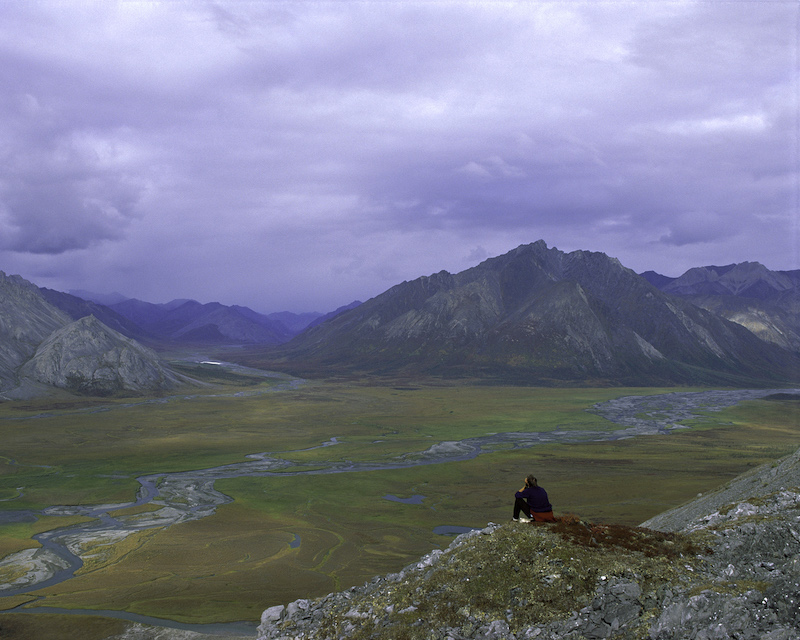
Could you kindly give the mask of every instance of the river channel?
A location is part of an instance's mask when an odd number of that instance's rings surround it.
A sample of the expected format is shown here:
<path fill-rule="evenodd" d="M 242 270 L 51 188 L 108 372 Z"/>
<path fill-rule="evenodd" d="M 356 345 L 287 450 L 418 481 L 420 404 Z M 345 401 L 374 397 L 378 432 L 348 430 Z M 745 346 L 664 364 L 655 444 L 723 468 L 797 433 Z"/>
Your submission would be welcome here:
<path fill-rule="evenodd" d="M 331 474 L 406 468 L 472 459 L 481 454 L 509 448 L 520 449 L 551 443 L 573 443 L 616 440 L 656 434 L 666 434 L 685 427 L 682 423 L 708 411 L 718 411 L 746 400 L 757 399 L 776 393 L 800 394 L 800 390 L 758 390 L 679 392 L 647 396 L 627 396 L 600 403 L 587 410 L 605 418 L 616 426 L 603 431 L 557 430 L 546 432 L 507 432 L 460 440 L 439 442 L 423 451 L 404 454 L 388 462 L 316 462 L 308 467 L 282 459 L 280 452 L 251 453 L 244 462 L 191 471 L 142 475 L 138 478 L 139 488 L 134 500 L 124 503 L 89 506 L 52 506 L 41 511 L 0 511 L 0 523 L 35 521 L 40 516 L 86 516 L 92 521 L 43 532 L 33 537 L 42 547 L 18 552 L 0 559 L 0 575 L 14 576 L 0 586 L 0 597 L 17 596 L 69 580 L 83 565 L 84 559 L 103 553 L 103 549 L 143 530 L 166 527 L 212 515 L 219 506 L 233 500 L 213 487 L 217 479 L 251 476 Z M 252 627 L 238 625 L 184 625 L 116 612 L 93 613 L 205 632 L 252 633 Z M 129 515 L 111 515 L 124 508 L 150 504 L 155 510 Z M 337 446 L 340 442 L 335 437 L 313 448 Z M 19 611 L 54 611 L 46 608 L 32 608 L 28 607 Z"/>

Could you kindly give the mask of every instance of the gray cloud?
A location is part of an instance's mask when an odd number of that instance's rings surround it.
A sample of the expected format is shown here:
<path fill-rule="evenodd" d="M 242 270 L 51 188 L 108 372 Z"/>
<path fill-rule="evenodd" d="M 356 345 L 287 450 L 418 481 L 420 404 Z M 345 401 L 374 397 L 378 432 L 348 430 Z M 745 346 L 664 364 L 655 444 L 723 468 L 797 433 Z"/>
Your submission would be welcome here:
<path fill-rule="evenodd" d="M 794 87 L 797 7 L 782 3 L 555 3 L 471 3 L 7 3 L 0 6 L 0 162 L 0 267 L 54 287 L 115 290 L 157 301 L 186 296 L 252 305 L 262 310 L 329 308 L 379 292 L 399 281 L 443 269 L 456 270 L 540 237 L 561 248 L 603 250 L 633 268 L 675 272 L 709 262 L 759 260 L 774 268 L 797 268 L 797 95 Z"/>
<path fill-rule="evenodd" d="M 104 240 L 118 240 L 124 237 L 124 230 L 135 213 L 135 206 L 144 188 L 142 176 L 130 171 L 128 156 L 132 153 L 125 132 L 84 130 L 60 131 L 50 123 L 54 115 L 40 106 L 36 98 L 30 94 L 18 95 L 17 130 L 8 135 L 5 141 L 6 150 L 0 156 L 4 169 L 0 184 L 0 221 L 3 231 L 0 241 L 0 248 L 18 252 L 59 254 L 68 251 L 88 248 Z M 6 123 L 12 123 L 14 114 L 7 112 Z"/>

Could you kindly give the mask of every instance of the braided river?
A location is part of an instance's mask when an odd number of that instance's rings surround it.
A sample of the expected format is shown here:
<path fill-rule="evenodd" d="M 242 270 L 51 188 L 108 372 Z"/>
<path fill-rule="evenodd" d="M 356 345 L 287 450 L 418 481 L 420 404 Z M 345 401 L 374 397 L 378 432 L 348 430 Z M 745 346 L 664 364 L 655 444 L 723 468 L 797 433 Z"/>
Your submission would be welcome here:
<path fill-rule="evenodd" d="M 704 412 L 721 410 L 741 402 L 779 393 L 800 394 L 800 390 L 759 389 L 669 393 L 649 396 L 627 396 L 600 403 L 589 410 L 609 420 L 610 428 L 604 431 L 558 430 L 546 432 L 506 432 L 455 441 L 438 442 L 424 451 L 407 453 L 388 462 L 317 462 L 308 467 L 282 459 L 280 452 L 251 453 L 244 462 L 190 471 L 148 474 L 138 477 L 139 489 L 131 502 L 90 506 L 53 505 L 41 511 L 0 511 L 0 523 L 36 521 L 40 516 L 85 516 L 91 521 L 46 531 L 33 537 L 42 547 L 13 553 L 0 560 L 0 575 L 13 575 L 13 579 L 0 585 L 0 597 L 17 596 L 70 580 L 89 557 L 100 550 L 142 530 L 166 527 L 212 515 L 219 506 L 233 500 L 213 487 L 217 479 L 250 476 L 333 474 L 405 468 L 466 460 L 500 449 L 534 447 L 540 444 L 609 441 L 671 432 L 685 427 L 682 423 L 697 417 Z M 254 626 L 248 624 L 188 625 L 121 612 L 92 610 L 82 612 L 207 633 L 253 634 Z M 25 607 L 5 611 L 76 613 L 76 611 L 32 606 L 27 602 Z M 128 515 L 111 515 L 123 509 L 148 504 L 156 510 Z M 337 446 L 341 442 L 334 437 L 314 448 Z"/>

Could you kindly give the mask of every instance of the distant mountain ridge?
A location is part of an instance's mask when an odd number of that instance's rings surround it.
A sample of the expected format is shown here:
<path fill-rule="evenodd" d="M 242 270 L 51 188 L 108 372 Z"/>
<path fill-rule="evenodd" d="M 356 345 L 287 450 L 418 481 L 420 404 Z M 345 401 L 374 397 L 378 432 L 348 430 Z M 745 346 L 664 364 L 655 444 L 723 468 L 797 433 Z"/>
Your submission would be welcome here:
<path fill-rule="evenodd" d="M 313 323 L 337 313 L 325 314 L 314 312 L 305 313 L 277 312 L 265 315 L 243 306 L 235 305 L 227 306 L 217 302 L 203 304 L 193 300 L 176 300 L 163 304 L 156 304 L 134 299 L 127 299 L 109 306 L 110 310 L 126 318 L 140 328 L 145 335 L 154 339 L 187 343 L 228 344 L 264 344 L 275 345 L 285 343 Z"/>
<path fill-rule="evenodd" d="M 121 293 L 115 292 L 104 294 L 100 294 L 84 290 L 69 290 L 68 294 L 81 299 L 101 305 L 107 306 L 124 301 L 129 298 Z"/>
<path fill-rule="evenodd" d="M 800 270 L 786 271 L 772 271 L 756 261 L 722 266 L 709 266 L 690 269 L 678 278 L 669 278 L 651 271 L 641 275 L 661 290 L 688 300 L 697 306 L 745 327 L 763 340 L 794 351 L 800 351 Z"/>
<path fill-rule="evenodd" d="M 800 271 L 773 272 L 757 262 L 694 268 L 675 279 L 652 272 L 639 275 L 603 253 L 583 251 L 565 253 L 538 240 L 454 275 L 445 271 L 401 283 L 362 304 L 356 301 L 329 314 L 260 314 L 246 307 L 181 300 L 159 305 L 128 298 L 109 307 L 68 294 L 37 287 L 18 276 L 0 276 L 0 390 L 9 389 L 24 378 L 63 387 L 65 379 L 53 364 L 57 349 L 79 350 L 76 335 L 89 342 L 90 329 L 98 334 L 97 344 L 109 345 L 101 335 L 112 330 L 117 347 L 133 339 L 160 348 L 183 345 L 236 346 L 229 358 L 243 363 L 308 376 L 448 377 L 516 384 L 576 384 L 601 385 L 704 384 L 742 386 L 796 382 L 800 377 Z M 38 349 L 64 326 L 87 317 L 93 318 L 58 336 L 61 343 L 40 354 Z M 172 384 L 169 374 L 152 376 L 152 384 Z M 137 383 L 114 383 L 107 388 L 135 389 Z M 109 359 L 96 358 L 97 368 Z"/>
<path fill-rule="evenodd" d="M 773 299 L 788 291 L 797 291 L 800 287 L 800 270 L 784 271 L 772 271 L 757 262 L 744 262 L 722 266 L 710 266 L 691 268 L 678 278 L 672 278 L 650 271 L 640 274 L 661 290 L 675 295 L 686 296 L 711 295 L 730 295 L 764 300 Z"/>
<path fill-rule="evenodd" d="M 204 304 L 192 300 L 184 301 L 176 305 L 169 304 L 154 304 L 131 299 L 110 306 L 109 308 L 132 321 L 150 335 L 165 340 L 183 342 L 233 342 L 277 344 L 287 341 L 293 334 L 283 325 L 244 307 L 229 307 L 216 302 Z"/>
<path fill-rule="evenodd" d="M 744 328 L 663 292 L 606 254 L 581 251 L 563 253 L 540 240 L 456 274 L 442 272 L 399 284 L 359 306 L 302 333 L 277 351 L 263 356 L 263 361 L 301 373 L 346 371 L 393 375 L 443 375 L 492 378 L 541 384 L 575 380 L 637 384 L 686 382 L 735 384 L 746 379 L 784 379 L 800 372 L 798 354 L 766 344 Z"/>

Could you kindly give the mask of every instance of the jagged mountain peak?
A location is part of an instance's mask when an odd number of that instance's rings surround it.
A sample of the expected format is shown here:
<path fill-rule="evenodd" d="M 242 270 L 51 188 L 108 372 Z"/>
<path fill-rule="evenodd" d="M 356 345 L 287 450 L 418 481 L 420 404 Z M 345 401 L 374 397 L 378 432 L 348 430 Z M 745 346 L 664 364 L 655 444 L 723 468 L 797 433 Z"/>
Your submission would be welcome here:
<path fill-rule="evenodd" d="M 393 373 L 493 377 L 538 384 L 554 380 L 594 379 L 635 384 L 716 380 L 732 382 L 739 374 L 780 377 L 796 365 L 796 355 L 763 349 L 763 343 L 745 330 L 660 291 L 614 258 L 600 252 L 576 251 L 565 253 L 540 241 L 518 247 L 454 275 L 444 271 L 399 284 L 363 304 L 299 335 L 281 353 L 282 361 L 298 372 L 339 369 Z"/>
<path fill-rule="evenodd" d="M 0 286 L 5 286 L 12 285 L 18 287 L 22 287 L 30 289 L 35 289 L 36 287 L 30 282 L 19 275 L 13 274 L 7 274 L 3 271 L 0 271 Z"/>

